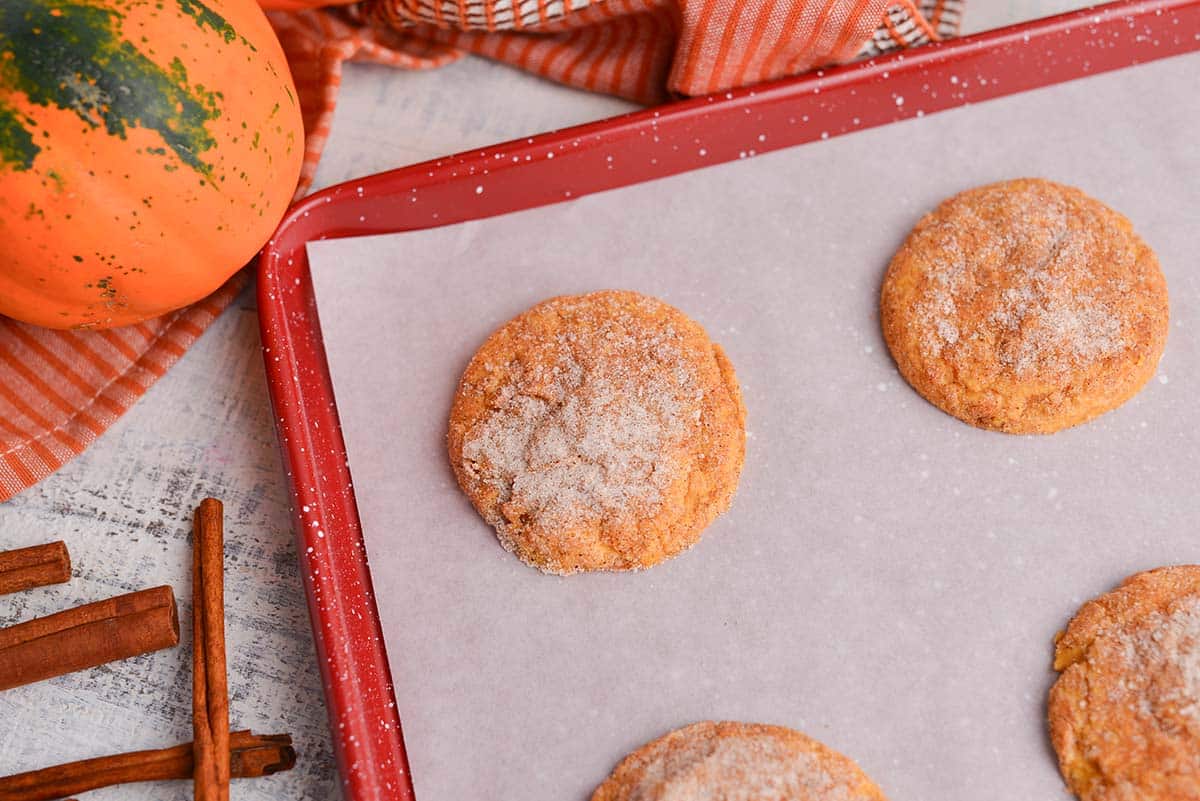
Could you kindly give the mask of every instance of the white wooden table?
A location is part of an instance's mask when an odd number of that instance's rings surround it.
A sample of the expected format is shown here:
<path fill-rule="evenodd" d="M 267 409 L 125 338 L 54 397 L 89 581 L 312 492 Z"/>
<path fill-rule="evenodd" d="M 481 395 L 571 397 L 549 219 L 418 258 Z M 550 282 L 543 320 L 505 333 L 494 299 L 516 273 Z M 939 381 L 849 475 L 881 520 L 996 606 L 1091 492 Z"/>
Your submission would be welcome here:
<path fill-rule="evenodd" d="M 253 296 L 247 291 L 136 407 L 82 456 L 40 484 L 0 507 L 0 550 L 64 538 L 75 564 L 71 583 L 0 598 L 0 626 L 159 583 L 174 586 L 179 602 L 184 640 L 178 648 L 0 693 L 0 775 L 121 751 L 168 746 L 190 740 L 190 516 L 199 499 L 212 494 L 226 505 L 229 669 L 233 726 L 263 733 L 292 732 L 300 757 L 292 773 L 234 785 L 233 799 L 327 801 L 339 792 L 290 524 L 289 495 L 278 456 L 262 366 Z M 471 57 L 431 73 L 407 73 L 369 65 L 347 67 L 331 140 L 317 175 L 318 187 L 397 166 L 627 111 L 631 104 L 562 87 Z M 971 0 L 965 21 L 968 32 L 1085 5 L 1077 0 Z M 99 801 L 190 798 L 190 783 L 174 782 L 102 790 L 88 796 Z"/>

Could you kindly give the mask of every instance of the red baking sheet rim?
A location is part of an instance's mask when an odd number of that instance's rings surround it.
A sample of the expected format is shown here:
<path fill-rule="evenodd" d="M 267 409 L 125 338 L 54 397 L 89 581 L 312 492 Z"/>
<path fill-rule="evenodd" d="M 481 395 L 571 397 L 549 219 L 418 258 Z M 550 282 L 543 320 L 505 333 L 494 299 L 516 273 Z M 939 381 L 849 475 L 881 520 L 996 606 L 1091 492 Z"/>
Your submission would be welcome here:
<path fill-rule="evenodd" d="M 826 138 L 1200 49 L 1200 0 L 1125 0 L 801 76 L 680 102 L 468 152 L 351 181 L 318 192 L 293 205 L 259 258 L 258 305 L 268 383 L 283 459 L 292 490 L 299 555 L 343 790 L 346 801 L 413 801 L 414 797 L 373 588 L 310 279 L 305 244 L 314 240 L 416 230 L 530 208 Z M 838 187 L 815 187 L 813 191 L 839 191 Z"/>

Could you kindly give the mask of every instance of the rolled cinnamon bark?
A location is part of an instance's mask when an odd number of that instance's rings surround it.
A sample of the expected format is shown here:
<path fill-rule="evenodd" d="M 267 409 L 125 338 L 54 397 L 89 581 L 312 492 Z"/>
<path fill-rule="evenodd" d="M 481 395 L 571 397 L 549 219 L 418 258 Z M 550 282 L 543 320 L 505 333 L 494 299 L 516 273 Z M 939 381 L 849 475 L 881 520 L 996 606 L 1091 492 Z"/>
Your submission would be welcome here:
<path fill-rule="evenodd" d="M 77 607 L 0 630 L 0 691 L 176 645 L 179 640 L 178 616 L 173 591 L 169 586 L 160 586 Z"/>
<path fill-rule="evenodd" d="M 71 564 L 69 554 L 64 541 L 55 542 L 9 551 L 0 551 L 0 595 L 68 581 L 71 575 Z"/>
<path fill-rule="evenodd" d="M 207 497 L 195 511 L 193 535 L 193 627 L 194 643 L 193 666 L 194 792 L 195 801 L 229 801 L 230 762 L 229 757 L 229 705 L 226 666 L 223 581 L 223 507 L 219 500 Z"/>
<path fill-rule="evenodd" d="M 189 743 L 170 748 L 142 751 L 90 759 L 0 778 L 0 801 L 48 801 L 113 785 L 156 780 L 187 779 L 193 776 L 193 744 Z M 248 731 L 232 732 L 230 739 L 231 774 L 235 778 L 254 778 L 292 769 L 296 758 L 290 735 L 255 735 Z"/>

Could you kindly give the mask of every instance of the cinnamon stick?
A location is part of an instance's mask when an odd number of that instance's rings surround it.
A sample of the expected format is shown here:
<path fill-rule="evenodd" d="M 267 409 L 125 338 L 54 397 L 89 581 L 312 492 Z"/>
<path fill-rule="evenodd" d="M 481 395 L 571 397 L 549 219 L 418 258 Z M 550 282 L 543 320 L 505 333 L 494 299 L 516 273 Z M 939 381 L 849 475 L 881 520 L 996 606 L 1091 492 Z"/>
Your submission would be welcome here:
<path fill-rule="evenodd" d="M 71 564 L 69 554 L 64 541 L 55 542 L 9 551 L 0 551 L 0 595 L 68 581 L 71 575 Z"/>
<path fill-rule="evenodd" d="M 193 743 L 170 748 L 122 754 L 91 759 L 0 778 L 0 801 L 47 801 L 112 785 L 157 780 L 187 779 L 194 775 Z M 292 769 L 296 757 L 290 735 L 255 735 L 247 730 L 230 734 L 230 754 L 231 775 L 236 778 L 254 778 Z"/>
<path fill-rule="evenodd" d="M 223 561 L 223 506 L 217 499 L 206 498 L 195 511 L 193 537 L 193 628 L 194 642 L 193 665 L 194 797 L 198 801 L 228 801 L 231 770 L 229 756 L 229 717 L 224 624 Z"/>
<path fill-rule="evenodd" d="M 0 690 L 3 690 L 176 645 L 180 637 L 174 594 L 168 585 L 132 593 L 77 607 L 0 630 Z"/>

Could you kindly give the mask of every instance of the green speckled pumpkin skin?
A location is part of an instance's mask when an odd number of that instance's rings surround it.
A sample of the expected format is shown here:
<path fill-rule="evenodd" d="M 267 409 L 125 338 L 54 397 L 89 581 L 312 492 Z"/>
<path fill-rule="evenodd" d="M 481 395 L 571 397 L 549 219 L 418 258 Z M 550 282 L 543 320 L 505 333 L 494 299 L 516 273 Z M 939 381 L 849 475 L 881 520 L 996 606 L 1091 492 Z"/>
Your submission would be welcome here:
<path fill-rule="evenodd" d="M 118 326 L 153 317 L 204 298 L 252 258 L 274 230 L 294 191 L 303 155 L 303 128 L 296 95 L 281 48 L 255 0 L 0 0 L 0 267 L 0 314 L 54 328 Z"/>

